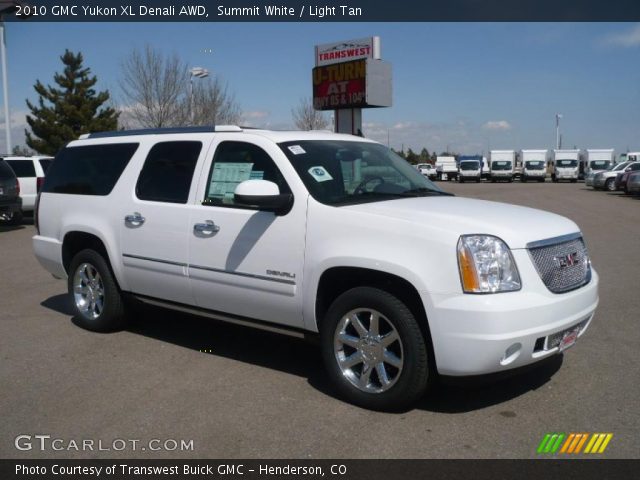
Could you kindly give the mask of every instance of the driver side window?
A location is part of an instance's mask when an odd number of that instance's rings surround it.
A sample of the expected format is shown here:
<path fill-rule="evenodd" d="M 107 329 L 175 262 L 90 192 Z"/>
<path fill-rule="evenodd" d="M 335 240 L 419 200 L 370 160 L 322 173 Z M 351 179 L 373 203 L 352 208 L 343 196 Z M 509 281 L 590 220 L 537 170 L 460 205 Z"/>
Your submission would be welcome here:
<path fill-rule="evenodd" d="M 284 178 L 271 157 L 261 148 L 251 143 L 232 141 L 221 142 L 218 146 L 209 172 L 205 197 L 202 204 L 207 205 L 226 206 L 238 208 L 248 208 L 244 206 L 235 205 L 234 192 L 238 184 L 246 180 L 267 180 L 275 183 L 278 187 L 281 194 L 292 193 Z"/>

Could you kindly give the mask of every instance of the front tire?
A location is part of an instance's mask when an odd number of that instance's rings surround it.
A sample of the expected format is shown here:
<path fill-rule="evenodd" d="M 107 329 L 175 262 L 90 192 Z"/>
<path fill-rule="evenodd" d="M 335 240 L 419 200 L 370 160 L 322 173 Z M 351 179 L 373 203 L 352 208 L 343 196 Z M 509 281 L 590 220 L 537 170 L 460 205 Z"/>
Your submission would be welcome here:
<path fill-rule="evenodd" d="M 608 180 L 607 178 L 605 185 L 605 189 L 610 192 L 614 192 L 616 191 L 615 180 L 614 178 L 609 178 Z"/>
<path fill-rule="evenodd" d="M 342 294 L 334 301 L 327 312 L 321 327 L 321 344 L 324 363 L 330 378 L 341 396 L 350 402 L 368 409 L 381 410 L 401 410 L 413 405 L 424 393 L 431 378 L 427 343 L 415 317 L 408 307 L 399 299 L 386 291 L 370 287 L 356 287 Z"/>
<path fill-rule="evenodd" d="M 76 314 L 75 318 L 78 325 L 88 330 L 99 332 L 108 332 L 122 329 L 125 325 L 125 306 L 119 288 L 108 264 L 101 254 L 91 249 L 84 249 L 75 255 L 70 264 L 68 280 L 68 289 Z"/>

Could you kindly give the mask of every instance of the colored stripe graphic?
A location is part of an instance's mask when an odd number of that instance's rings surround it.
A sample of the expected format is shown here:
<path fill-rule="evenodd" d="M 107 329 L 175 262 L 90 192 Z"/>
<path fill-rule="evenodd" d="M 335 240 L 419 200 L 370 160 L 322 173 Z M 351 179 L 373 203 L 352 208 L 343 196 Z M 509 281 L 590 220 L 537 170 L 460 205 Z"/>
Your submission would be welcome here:
<path fill-rule="evenodd" d="M 602 454 L 606 449 L 613 436 L 613 433 L 596 433 L 592 434 L 588 433 L 546 433 L 537 449 L 537 454 L 553 454 L 557 453 L 566 454 L 577 454 L 581 453 L 592 454 Z M 583 450 L 585 443 L 587 447 Z"/>
<path fill-rule="evenodd" d="M 565 433 L 550 433 L 546 434 L 542 441 L 538 446 L 537 453 L 548 453 L 552 454 L 556 452 L 561 445 L 562 441 L 565 437 Z"/>
<path fill-rule="evenodd" d="M 603 453 L 608 445 L 613 435 L 610 433 L 597 433 L 592 436 L 584 452 L 592 454 L 597 453 Z"/>

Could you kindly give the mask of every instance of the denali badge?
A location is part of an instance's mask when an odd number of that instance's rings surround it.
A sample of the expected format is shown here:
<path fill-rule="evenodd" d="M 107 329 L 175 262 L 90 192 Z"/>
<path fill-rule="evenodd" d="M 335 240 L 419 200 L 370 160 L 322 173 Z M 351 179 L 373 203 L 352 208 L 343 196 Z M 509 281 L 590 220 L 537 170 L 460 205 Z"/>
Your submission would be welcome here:
<path fill-rule="evenodd" d="M 572 253 L 555 257 L 554 260 L 557 266 L 562 269 L 577 264 L 579 261 L 579 256 L 578 252 L 572 252 Z"/>
<path fill-rule="evenodd" d="M 288 278 L 295 279 L 296 277 L 295 273 L 284 272 L 272 270 L 267 270 L 266 273 L 267 275 L 271 275 Z"/>

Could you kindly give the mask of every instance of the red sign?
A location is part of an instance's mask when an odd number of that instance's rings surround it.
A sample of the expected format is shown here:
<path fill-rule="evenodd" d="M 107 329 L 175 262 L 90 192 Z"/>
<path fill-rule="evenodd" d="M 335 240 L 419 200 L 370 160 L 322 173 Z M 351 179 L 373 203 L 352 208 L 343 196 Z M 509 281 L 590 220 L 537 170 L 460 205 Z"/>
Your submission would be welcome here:
<path fill-rule="evenodd" d="M 366 107 L 367 63 L 366 59 L 352 61 L 315 67 L 313 71 L 313 93 L 314 109 L 319 110 L 332 110 L 344 108 Z"/>

